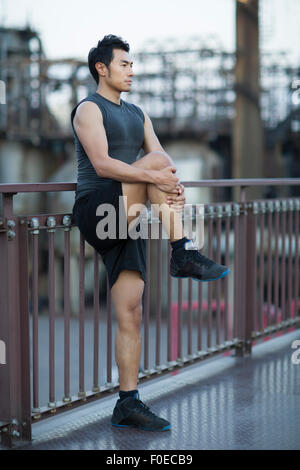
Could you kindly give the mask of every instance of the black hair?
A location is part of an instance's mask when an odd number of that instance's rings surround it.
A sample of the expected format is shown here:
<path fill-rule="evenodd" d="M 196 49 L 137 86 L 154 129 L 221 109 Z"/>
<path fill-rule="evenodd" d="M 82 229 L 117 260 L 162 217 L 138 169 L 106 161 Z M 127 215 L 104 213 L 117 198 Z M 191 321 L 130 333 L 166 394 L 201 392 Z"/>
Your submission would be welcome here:
<path fill-rule="evenodd" d="M 97 47 L 93 47 L 89 52 L 88 57 L 88 64 L 90 72 L 98 85 L 99 83 L 99 76 L 95 67 L 96 62 L 103 62 L 108 68 L 113 59 L 113 49 L 121 49 L 127 52 L 130 50 L 129 44 L 120 37 L 113 35 L 106 35 L 103 39 L 98 41 Z"/>

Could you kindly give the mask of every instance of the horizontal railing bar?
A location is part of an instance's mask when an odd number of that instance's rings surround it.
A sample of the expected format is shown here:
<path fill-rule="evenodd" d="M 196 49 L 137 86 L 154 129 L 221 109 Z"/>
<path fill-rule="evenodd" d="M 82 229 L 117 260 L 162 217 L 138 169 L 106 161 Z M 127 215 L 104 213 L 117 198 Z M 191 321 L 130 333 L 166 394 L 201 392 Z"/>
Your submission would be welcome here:
<path fill-rule="evenodd" d="M 208 186 L 217 187 L 235 187 L 242 186 L 240 187 L 261 186 L 273 186 L 280 185 L 278 186 L 287 185 L 300 185 L 300 178 L 270 178 L 266 179 L 260 178 L 256 179 L 219 179 L 218 180 L 212 179 L 193 181 L 182 181 L 181 183 L 186 187 L 210 187 Z"/>
<path fill-rule="evenodd" d="M 288 319 L 289 320 L 284 320 L 278 324 L 272 325 L 266 327 L 261 331 L 254 331 L 251 336 L 252 340 L 255 340 L 263 337 L 268 336 L 280 331 L 288 329 L 292 327 L 296 327 L 299 323 L 300 326 L 300 316 L 297 317 Z"/>
<path fill-rule="evenodd" d="M 267 186 L 300 185 L 300 178 L 254 178 L 250 179 L 210 179 L 194 181 L 182 181 L 181 183 L 186 187 L 232 187 Z M 62 183 L 29 183 L 7 184 L 0 184 L 0 193 L 17 194 L 17 193 L 34 192 L 45 192 L 68 191 L 76 191 L 77 183 L 60 182 Z"/>
<path fill-rule="evenodd" d="M 0 184 L 0 193 L 5 193 L 12 194 L 10 193 L 18 194 L 16 193 L 37 192 L 45 192 L 68 191 L 76 191 L 76 183 L 61 183 L 28 183 L 6 184 Z"/>

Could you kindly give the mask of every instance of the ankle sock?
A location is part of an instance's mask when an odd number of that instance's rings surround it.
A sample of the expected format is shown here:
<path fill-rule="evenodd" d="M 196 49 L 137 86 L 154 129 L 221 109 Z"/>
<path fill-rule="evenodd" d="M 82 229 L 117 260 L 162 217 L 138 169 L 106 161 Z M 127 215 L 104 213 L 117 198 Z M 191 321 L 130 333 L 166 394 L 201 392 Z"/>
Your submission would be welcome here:
<path fill-rule="evenodd" d="M 171 242 L 171 246 L 173 251 L 175 251 L 179 249 L 184 247 L 185 243 L 190 241 L 191 240 L 186 238 L 186 237 L 182 237 L 184 238 L 177 240 L 173 242 Z"/>
<path fill-rule="evenodd" d="M 121 401 L 127 398 L 128 397 L 133 397 L 135 398 L 138 394 L 138 390 L 136 389 L 137 390 L 124 391 L 120 390 L 119 392 L 119 396 Z"/>

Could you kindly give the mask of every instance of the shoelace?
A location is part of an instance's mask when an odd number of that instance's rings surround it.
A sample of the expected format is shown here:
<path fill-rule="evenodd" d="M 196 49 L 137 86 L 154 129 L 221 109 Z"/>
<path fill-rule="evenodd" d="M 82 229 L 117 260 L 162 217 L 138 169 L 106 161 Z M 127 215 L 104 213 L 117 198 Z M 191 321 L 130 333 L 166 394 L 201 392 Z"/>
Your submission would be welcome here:
<path fill-rule="evenodd" d="M 137 399 L 139 405 L 143 408 L 141 408 L 142 413 L 146 415 L 150 415 L 155 416 L 153 412 L 151 412 L 150 408 L 143 402 L 139 399 L 136 398 L 136 401 Z"/>
<path fill-rule="evenodd" d="M 199 262 L 203 265 L 209 268 L 210 266 L 214 264 L 214 261 L 210 260 L 210 259 L 203 255 L 199 252 L 196 252 L 194 250 L 188 251 L 190 250 L 186 250 L 186 257 L 191 260 L 194 261 L 195 257 L 195 252 L 196 253 L 196 255 L 199 259 Z"/>

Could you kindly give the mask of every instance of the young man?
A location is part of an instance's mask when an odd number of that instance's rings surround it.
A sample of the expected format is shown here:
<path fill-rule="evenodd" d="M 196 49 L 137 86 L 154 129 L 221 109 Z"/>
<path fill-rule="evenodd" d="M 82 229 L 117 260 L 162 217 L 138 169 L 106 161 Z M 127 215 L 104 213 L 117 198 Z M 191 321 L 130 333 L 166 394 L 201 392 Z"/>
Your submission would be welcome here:
<path fill-rule="evenodd" d="M 124 427 L 131 426 L 146 430 L 168 430 L 171 426 L 168 421 L 155 415 L 139 398 L 137 382 L 141 351 L 141 340 L 140 329 L 142 317 L 142 297 L 146 275 L 145 238 L 134 239 L 128 235 L 128 225 L 137 220 L 137 214 L 131 215 L 130 208 L 133 204 L 140 204 L 141 209 L 148 202 L 160 205 L 161 210 L 159 214 L 161 221 L 169 220 L 170 224 L 166 228 L 172 246 L 171 273 L 173 277 L 190 277 L 204 282 L 224 277 L 230 270 L 203 256 L 199 251 L 186 249 L 192 242 L 184 237 L 181 213 L 185 203 L 184 189 L 176 175 L 176 167 L 159 142 L 147 113 L 139 107 L 120 98 L 121 92 L 130 92 L 133 78 L 132 62 L 129 53 L 129 45 L 117 36 L 108 35 L 98 42 L 97 47 L 90 50 L 88 58 L 89 69 L 97 84 L 97 91 L 84 99 L 72 110 L 71 116 L 78 162 L 78 173 L 76 195 L 73 210 L 74 219 L 87 242 L 99 252 L 106 267 L 117 320 L 117 328 L 115 342 L 115 355 L 119 373 L 120 397 L 113 412 L 112 425 Z M 97 237 L 96 226 L 103 216 L 99 215 L 99 205 L 111 203 L 116 212 L 116 237 Z M 127 238 L 119 238 L 120 223 L 124 214 L 127 227 Z M 142 148 L 146 156 L 136 160 L 137 155 Z"/>

